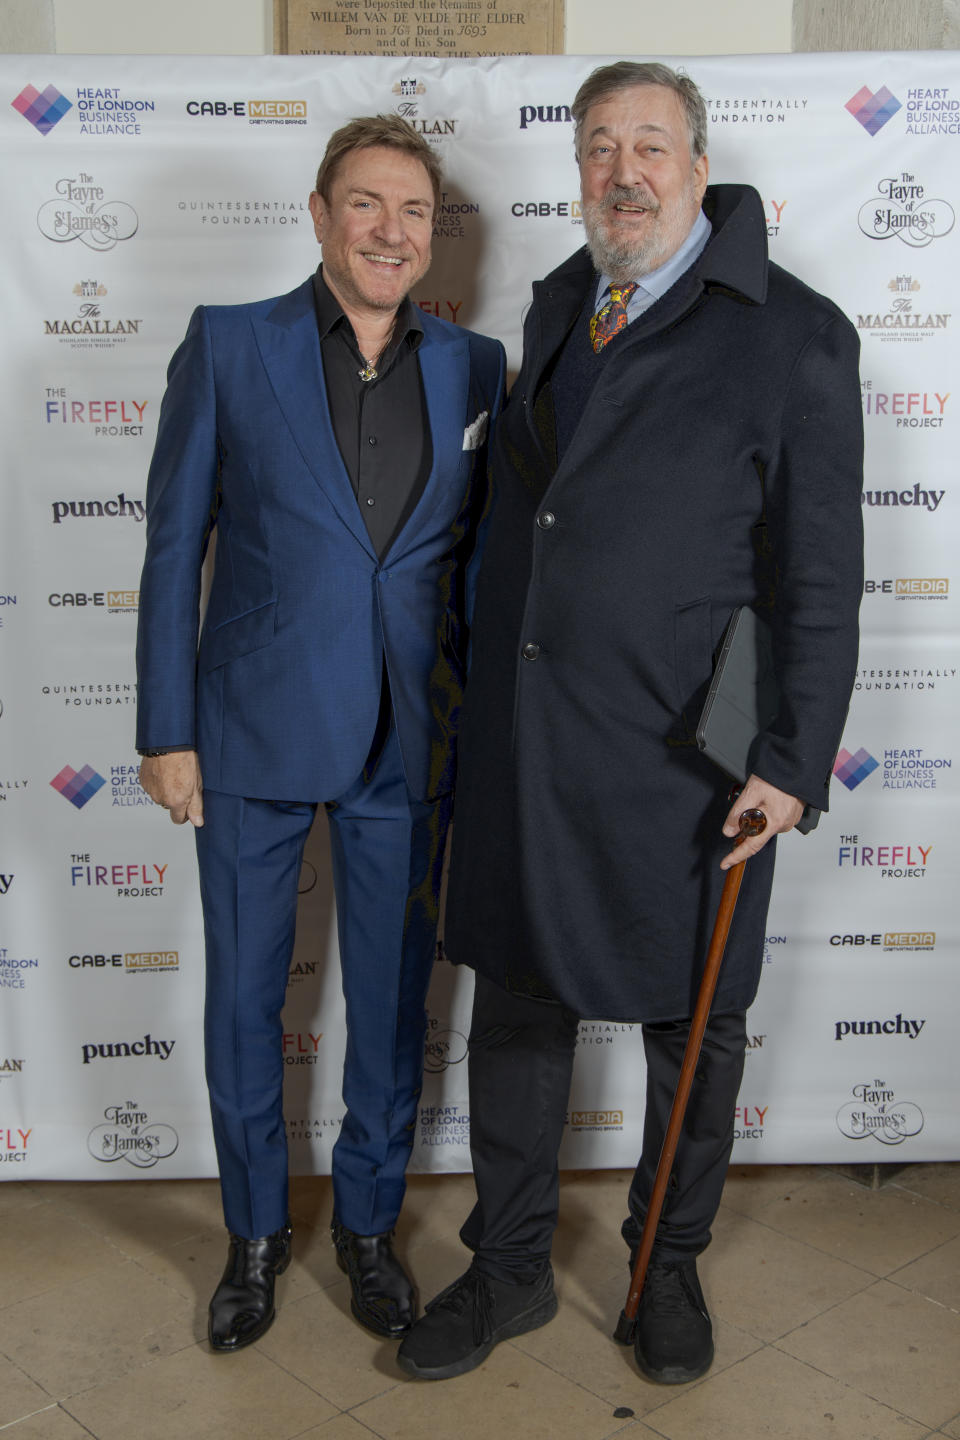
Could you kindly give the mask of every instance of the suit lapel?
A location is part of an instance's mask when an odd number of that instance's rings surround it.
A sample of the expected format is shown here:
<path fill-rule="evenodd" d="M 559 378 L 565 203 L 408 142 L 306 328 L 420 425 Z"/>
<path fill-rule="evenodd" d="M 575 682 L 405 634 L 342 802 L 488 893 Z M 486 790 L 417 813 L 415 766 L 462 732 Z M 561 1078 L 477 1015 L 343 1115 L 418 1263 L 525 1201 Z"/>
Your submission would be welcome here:
<path fill-rule="evenodd" d="M 397 554 L 410 548 L 436 505 L 438 497 L 457 471 L 462 457 L 464 425 L 475 416 L 468 415 L 469 347 L 466 338 L 433 331 L 425 316 L 424 333 L 418 354 L 429 420 L 432 449 L 431 471 L 423 491 L 411 515 L 391 544 L 388 556 L 395 559 Z"/>
<path fill-rule="evenodd" d="M 266 317 L 256 317 L 251 321 L 258 348 L 278 405 L 313 478 L 334 507 L 346 527 L 372 556 L 373 549 L 335 438 L 327 399 L 311 280 L 280 299 Z"/>

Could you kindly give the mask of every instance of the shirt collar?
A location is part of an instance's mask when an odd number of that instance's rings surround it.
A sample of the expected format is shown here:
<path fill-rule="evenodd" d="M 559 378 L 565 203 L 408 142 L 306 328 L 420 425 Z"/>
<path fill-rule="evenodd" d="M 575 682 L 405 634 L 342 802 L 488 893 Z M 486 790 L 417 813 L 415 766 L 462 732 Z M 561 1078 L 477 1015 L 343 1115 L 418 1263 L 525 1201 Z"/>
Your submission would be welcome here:
<path fill-rule="evenodd" d="M 323 278 L 321 263 L 317 268 L 313 278 L 314 297 L 321 342 L 333 330 L 343 324 L 356 344 L 353 329 L 341 306 Z M 388 349 L 395 349 L 404 339 L 413 350 L 418 347 L 424 337 L 420 310 L 406 297 L 398 308 L 396 322 Z"/>
<path fill-rule="evenodd" d="M 640 288 L 655 299 L 661 298 L 694 262 L 703 250 L 711 236 L 711 224 L 701 208 L 687 236 L 677 251 L 659 267 L 648 274 L 636 278 L 636 282 Z M 599 280 L 596 297 L 597 310 L 610 287 L 610 276 L 602 274 Z"/>

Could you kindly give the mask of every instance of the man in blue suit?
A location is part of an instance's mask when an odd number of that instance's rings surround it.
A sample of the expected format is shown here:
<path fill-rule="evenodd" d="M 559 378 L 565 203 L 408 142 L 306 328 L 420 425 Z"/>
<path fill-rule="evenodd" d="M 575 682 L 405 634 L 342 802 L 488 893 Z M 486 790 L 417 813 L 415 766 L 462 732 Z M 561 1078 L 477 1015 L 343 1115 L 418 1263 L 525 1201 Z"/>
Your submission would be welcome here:
<path fill-rule="evenodd" d="M 424 314 L 406 297 L 428 268 L 440 169 L 432 147 L 395 115 L 354 120 L 331 136 L 309 204 L 324 258 L 317 274 L 286 296 L 248 305 L 198 308 L 170 365 L 147 493 L 147 546 L 140 605 L 138 743 L 143 787 L 177 822 L 195 825 L 207 955 L 206 1067 L 229 1247 L 226 1270 L 210 1304 L 208 1337 L 215 1351 L 235 1351 L 262 1336 L 274 1318 L 274 1281 L 290 1259 L 281 1023 L 303 846 L 319 803 L 329 815 L 347 1025 L 343 1090 L 346 1112 L 333 1156 L 334 1244 L 351 1283 L 353 1314 L 378 1335 L 400 1336 L 415 1319 L 414 1291 L 390 1245 L 404 1190 L 421 1086 L 426 994 L 434 948 L 442 852 L 449 816 L 465 659 L 471 559 L 485 499 L 486 430 L 501 401 L 505 361 L 500 344 Z M 218 541 L 209 605 L 197 649 L 201 563 L 214 524 Z"/>

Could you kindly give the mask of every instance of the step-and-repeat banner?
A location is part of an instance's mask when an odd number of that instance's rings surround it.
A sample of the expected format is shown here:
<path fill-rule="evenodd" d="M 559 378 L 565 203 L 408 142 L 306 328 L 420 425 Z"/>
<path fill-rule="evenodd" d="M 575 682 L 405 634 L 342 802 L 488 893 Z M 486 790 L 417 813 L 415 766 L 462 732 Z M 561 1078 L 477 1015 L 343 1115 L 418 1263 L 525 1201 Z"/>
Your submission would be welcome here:
<path fill-rule="evenodd" d="M 599 58 L 525 57 L 498 60 L 0 57 L 5 342 L 0 397 L 4 453 L 0 571 L 0 1179 L 198 1176 L 215 1173 L 202 1072 L 202 937 L 191 829 L 175 829 L 137 785 L 134 649 L 146 477 L 167 363 L 197 302 L 239 302 L 284 292 L 308 275 L 319 259 L 306 202 L 328 134 L 352 115 L 399 110 L 441 151 L 447 174 L 430 271 L 414 298 L 431 313 L 503 338 L 515 371 L 530 284 L 583 243 L 568 103 Z M 960 1158 L 957 943 L 958 827 L 958 504 L 955 455 L 960 369 L 960 56 L 929 54 L 699 58 L 688 65 L 707 97 L 712 179 L 753 183 L 765 201 L 771 256 L 838 301 L 861 333 L 867 551 L 862 657 L 829 812 L 814 835 L 782 840 L 760 995 L 750 1015 L 750 1049 L 737 1117 L 736 1161 L 864 1162 Z M 311 835 L 285 1016 L 286 1110 L 293 1170 L 325 1173 L 339 1125 L 344 1022 L 324 821 Z M 645 1078 L 639 1026 L 584 1022 L 562 1158 L 567 1167 L 631 1165 L 639 1152 Z M 469 1168 L 466 1063 L 471 978 L 440 962 L 430 996 L 425 1085 L 413 1169 Z"/>

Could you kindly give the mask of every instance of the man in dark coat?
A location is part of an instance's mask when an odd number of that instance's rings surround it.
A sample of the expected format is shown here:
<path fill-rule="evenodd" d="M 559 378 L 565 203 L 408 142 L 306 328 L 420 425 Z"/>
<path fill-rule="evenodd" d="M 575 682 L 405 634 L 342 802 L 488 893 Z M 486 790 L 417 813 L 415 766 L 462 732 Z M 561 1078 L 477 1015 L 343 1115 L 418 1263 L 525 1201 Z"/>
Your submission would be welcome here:
<path fill-rule="evenodd" d="M 636 1250 L 726 868 L 747 856 L 747 871 L 644 1292 L 634 1346 L 644 1375 L 669 1384 L 697 1378 L 713 1361 L 712 1329 L 695 1270 L 723 1190 L 745 1050 L 745 1014 L 758 985 L 777 834 L 792 829 L 806 804 L 822 808 L 855 674 L 861 571 L 862 428 L 855 331 L 838 309 L 767 259 L 763 206 L 748 186 L 707 187 L 706 116 L 697 87 L 664 66 L 621 62 L 595 71 L 573 104 L 587 245 L 538 285 L 525 323 L 523 366 L 499 427 L 494 456 L 495 497 L 478 592 L 464 724 L 447 926 L 449 958 L 477 971 L 470 1049 L 471 1144 L 479 1199 L 461 1234 L 475 1259 L 404 1340 L 399 1363 L 420 1378 L 446 1378 L 477 1366 L 497 1341 L 543 1325 L 556 1311 L 549 1257 L 557 1210 L 557 1162 L 580 1017 L 642 1021 L 648 1072 L 643 1151 L 631 1188 L 623 1238 Z M 772 627 L 780 710 L 752 747 L 750 777 L 732 810 L 725 777 L 697 749 L 694 733 L 717 645 L 737 605 L 764 612 Z M 735 852 L 722 844 L 746 807 L 765 811 L 767 830 Z"/>

